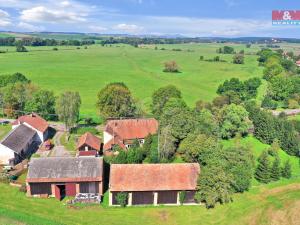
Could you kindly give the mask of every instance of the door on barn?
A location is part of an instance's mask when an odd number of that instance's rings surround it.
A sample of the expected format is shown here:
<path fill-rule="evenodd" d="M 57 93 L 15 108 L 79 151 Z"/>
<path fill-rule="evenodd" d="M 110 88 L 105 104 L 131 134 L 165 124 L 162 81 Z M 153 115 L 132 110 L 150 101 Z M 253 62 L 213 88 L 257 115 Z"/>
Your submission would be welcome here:
<path fill-rule="evenodd" d="M 59 185 L 55 185 L 55 196 L 58 200 L 62 200 L 66 195 L 66 189 L 65 185 L 61 185 L 61 184 Z"/>

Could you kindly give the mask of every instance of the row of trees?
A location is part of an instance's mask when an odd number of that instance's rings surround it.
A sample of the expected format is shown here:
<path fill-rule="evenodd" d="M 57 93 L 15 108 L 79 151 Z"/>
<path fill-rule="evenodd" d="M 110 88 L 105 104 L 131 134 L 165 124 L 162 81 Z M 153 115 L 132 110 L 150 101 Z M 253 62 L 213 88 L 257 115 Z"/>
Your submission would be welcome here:
<path fill-rule="evenodd" d="M 13 37 L 9 37 L 5 38 L 0 38 L 0 46 L 77 46 L 90 45 L 95 44 L 95 41 L 91 39 L 76 40 L 70 39 L 72 40 L 64 40 L 50 39 L 46 39 L 30 37 L 23 38 L 20 40 Z"/>
<path fill-rule="evenodd" d="M 255 177 L 259 182 L 264 183 L 268 183 L 272 181 L 276 181 L 280 179 L 282 177 L 286 178 L 290 178 L 292 174 L 291 173 L 291 165 L 289 161 L 287 160 L 281 168 L 281 162 L 277 152 L 271 156 L 270 155 L 267 151 L 263 151 L 257 161 L 258 161 L 258 165 L 255 172 Z M 273 162 L 271 161 L 270 157 L 274 157 Z"/>
<path fill-rule="evenodd" d="M 270 113 L 260 109 L 254 102 L 249 102 L 246 104 L 246 108 L 249 113 L 249 117 L 253 123 L 254 127 L 254 134 L 256 138 L 263 142 L 271 145 L 276 138 L 280 143 L 280 147 L 284 150 L 289 154 L 298 156 L 300 144 L 299 135 L 292 122 L 288 120 L 284 114 L 280 115 L 279 117 L 275 117 Z"/>
<path fill-rule="evenodd" d="M 230 102 L 235 103 L 240 103 L 246 100 L 252 99 L 256 98 L 257 94 L 257 91 L 261 84 L 261 80 L 258 78 L 251 78 L 247 80 L 243 81 L 241 81 L 237 78 L 231 78 L 230 80 L 226 80 L 223 84 L 220 84 L 217 90 L 217 94 L 228 97 Z"/>
<path fill-rule="evenodd" d="M 225 47 L 221 47 L 216 50 L 217 53 L 222 54 L 235 54 L 235 51 L 233 47 L 227 46 L 223 46 Z"/>
<path fill-rule="evenodd" d="M 40 88 L 29 80 L 21 73 L 17 73 L 10 75 L 6 75 L 0 76 L 0 100 L 3 113 L 10 117 L 16 117 L 20 115 L 32 112 L 36 112 L 48 120 L 55 120 L 59 119 L 64 122 L 68 129 L 72 128 L 78 120 L 79 116 L 79 111 L 81 102 L 80 97 L 78 92 L 63 92 L 60 96 L 56 97 L 52 91 L 46 90 Z"/>

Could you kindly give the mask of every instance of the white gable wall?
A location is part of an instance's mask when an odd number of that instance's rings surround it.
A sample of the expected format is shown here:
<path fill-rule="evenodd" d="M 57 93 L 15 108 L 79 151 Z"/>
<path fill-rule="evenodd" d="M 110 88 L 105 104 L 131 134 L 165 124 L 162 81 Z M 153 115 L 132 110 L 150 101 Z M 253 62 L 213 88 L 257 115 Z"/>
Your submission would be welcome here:
<path fill-rule="evenodd" d="M 108 143 L 111 139 L 112 141 L 113 136 L 109 133 L 106 131 L 105 132 L 104 130 L 103 135 L 104 141 L 103 139 L 104 144 Z"/>
<path fill-rule="evenodd" d="M 36 129 L 27 123 L 25 122 L 22 124 L 25 125 L 30 128 L 37 132 L 39 139 L 40 137 L 41 142 L 44 142 L 45 141 L 44 137 L 44 133 Z"/>
<path fill-rule="evenodd" d="M 9 164 L 9 160 L 14 158 L 14 151 L 0 143 L 0 164 L 7 165 Z"/>

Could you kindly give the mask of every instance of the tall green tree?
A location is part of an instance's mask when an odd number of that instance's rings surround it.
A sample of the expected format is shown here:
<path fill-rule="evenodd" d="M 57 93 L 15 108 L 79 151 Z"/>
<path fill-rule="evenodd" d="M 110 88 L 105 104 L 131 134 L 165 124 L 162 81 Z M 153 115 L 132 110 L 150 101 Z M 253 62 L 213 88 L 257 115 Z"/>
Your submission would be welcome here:
<path fill-rule="evenodd" d="M 282 177 L 289 179 L 290 177 L 291 179 L 292 173 L 291 165 L 289 160 L 287 160 L 284 164 L 283 168 L 282 169 L 282 173 L 281 171 Z"/>
<path fill-rule="evenodd" d="M 25 77 L 26 76 L 20 73 L 15 73 L 11 75 L 1 75 L 0 78 L 0 87 L 4 87 L 8 85 L 8 84 L 23 83 L 30 83 L 30 80 L 29 80 Z"/>
<path fill-rule="evenodd" d="M 178 153 L 180 153 L 182 157 L 185 162 L 200 162 L 202 165 L 203 153 L 204 155 L 206 151 L 215 151 L 215 150 L 219 145 L 217 138 L 212 136 L 208 136 L 204 134 L 195 134 L 191 133 L 181 142 L 179 146 Z"/>
<path fill-rule="evenodd" d="M 277 76 L 273 78 L 272 78 L 269 83 L 267 93 L 268 91 L 268 95 L 273 99 L 278 101 L 282 101 L 288 99 L 292 93 L 293 93 L 294 89 L 293 83 L 290 78 L 287 77 Z"/>
<path fill-rule="evenodd" d="M 25 109 L 25 105 L 27 101 L 31 99 L 33 94 L 37 89 L 37 87 L 31 83 L 27 83 L 17 82 L 18 83 L 10 84 L 1 89 L 2 94 L 3 98 L 2 97 L 3 102 L 3 106 L 8 116 L 16 116 L 24 113 Z"/>
<path fill-rule="evenodd" d="M 265 68 L 263 72 L 264 76 L 262 77 L 268 81 L 270 81 L 270 80 L 278 75 L 280 75 L 283 71 L 284 70 L 280 63 L 281 63 L 281 57 L 277 55 L 270 55 L 266 60 L 265 65 L 264 63 Z"/>
<path fill-rule="evenodd" d="M 227 138 L 225 139 L 231 138 L 238 134 L 243 135 L 247 134 L 249 129 L 250 128 L 252 124 L 248 117 L 248 112 L 243 107 L 239 105 L 232 104 L 230 105 L 224 106 L 221 110 L 219 114 L 219 117 L 220 131 L 222 138 Z"/>
<path fill-rule="evenodd" d="M 55 97 L 53 92 L 52 91 L 44 90 L 38 90 L 32 94 L 32 98 L 25 103 L 25 111 L 30 112 L 35 112 L 39 114 L 45 118 L 47 120 L 55 119 L 54 115 L 55 113 Z"/>
<path fill-rule="evenodd" d="M 222 167 L 216 166 L 207 166 L 202 169 L 201 174 L 198 181 L 198 193 L 199 199 L 196 200 L 203 202 L 204 201 L 207 208 L 213 208 L 217 202 L 221 203 L 222 204 L 230 202 L 232 199 L 232 193 L 233 193 L 231 188 L 232 180 L 232 175 L 229 174 L 224 171 Z"/>
<path fill-rule="evenodd" d="M 254 157 L 252 153 L 250 148 L 238 145 L 225 149 L 224 158 L 225 161 L 226 159 L 226 165 L 225 170 L 232 175 L 233 179 L 232 180 L 232 187 L 235 193 L 236 192 L 242 192 L 246 191 L 250 188 L 254 170 Z"/>
<path fill-rule="evenodd" d="M 127 86 L 123 83 L 111 83 L 109 84 L 99 91 L 98 95 L 97 106 L 101 116 L 105 118 L 105 119 L 110 118 L 130 117 L 134 117 L 136 114 L 136 107 L 135 102 L 130 91 Z"/>
<path fill-rule="evenodd" d="M 143 150 L 143 152 L 146 157 L 144 161 L 148 163 L 157 163 L 159 162 L 158 149 L 158 136 L 156 135 L 148 135 L 145 139 L 145 141 L 142 148 Z"/>
<path fill-rule="evenodd" d="M 270 172 L 270 162 L 269 157 L 267 151 L 263 151 L 258 160 L 258 165 L 256 169 L 255 176 L 256 180 L 257 180 L 262 183 L 268 183 L 271 181 Z"/>
<path fill-rule="evenodd" d="M 176 140 L 172 135 L 171 129 L 172 129 L 170 125 L 169 126 L 163 127 L 161 128 L 159 138 L 159 147 L 158 154 L 160 161 L 164 162 L 168 162 L 171 158 L 172 159 L 175 153 L 176 147 L 175 142 L 176 144 Z"/>
<path fill-rule="evenodd" d="M 68 131 L 73 127 L 75 126 L 79 118 L 79 114 L 80 110 L 81 100 L 80 96 L 78 92 L 74 92 L 69 91 L 62 93 L 59 97 L 56 102 L 56 113 L 58 114 L 59 118 L 63 123 L 64 121 L 65 126 Z"/>
<path fill-rule="evenodd" d="M 219 127 L 218 122 L 214 115 L 208 109 L 204 109 L 199 112 L 196 109 L 194 113 L 194 119 L 195 129 L 196 133 L 202 133 L 207 135 L 211 135 L 218 136 L 219 131 Z"/>
<path fill-rule="evenodd" d="M 171 98 L 165 105 L 163 109 L 162 115 L 160 117 L 160 125 L 161 127 L 165 127 L 169 126 L 171 131 L 171 133 L 176 140 L 178 142 L 179 142 L 183 139 L 191 132 L 195 130 L 195 118 L 192 111 L 188 108 L 185 102 L 181 99 L 175 98 Z"/>
<path fill-rule="evenodd" d="M 277 155 L 276 154 L 275 159 L 272 165 L 271 170 L 270 177 L 272 181 L 276 181 L 280 179 L 281 175 L 280 160 L 279 156 Z"/>
<path fill-rule="evenodd" d="M 153 93 L 152 98 L 152 103 L 151 108 L 152 106 L 152 112 L 157 119 L 159 118 L 162 113 L 164 107 L 168 100 L 172 98 L 181 98 L 181 93 L 176 87 L 172 85 L 170 85 L 160 88 Z"/>

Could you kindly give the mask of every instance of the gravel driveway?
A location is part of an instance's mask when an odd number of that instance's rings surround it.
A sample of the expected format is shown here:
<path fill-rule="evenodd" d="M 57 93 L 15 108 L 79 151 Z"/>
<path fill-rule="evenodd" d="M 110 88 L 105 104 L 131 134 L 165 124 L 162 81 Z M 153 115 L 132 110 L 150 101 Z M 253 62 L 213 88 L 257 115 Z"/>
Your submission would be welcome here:
<path fill-rule="evenodd" d="M 61 131 L 57 131 L 57 132 L 54 137 L 53 139 L 54 141 L 54 147 L 51 152 L 50 157 L 70 157 L 71 155 L 69 151 L 65 149 L 65 147 L 61 144 L 60 140 L 62 136 L 65 133 Z"/>

